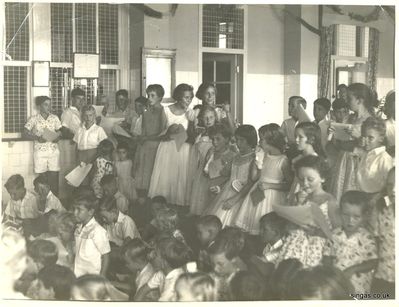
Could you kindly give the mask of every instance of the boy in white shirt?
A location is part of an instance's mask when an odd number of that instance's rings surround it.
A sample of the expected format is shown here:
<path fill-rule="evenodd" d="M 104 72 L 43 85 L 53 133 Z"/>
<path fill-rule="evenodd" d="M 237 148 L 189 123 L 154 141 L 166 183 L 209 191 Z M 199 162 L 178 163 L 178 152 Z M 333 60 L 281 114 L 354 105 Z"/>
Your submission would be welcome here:
<path fill-rule="evenodd" d="M 77 277 L 87 274 L 100 274 L 105 276 L 109 265 L 109 255 L 111 250 L 107 233 L 105 229 L 97 223 L 94 217 L 98 204 L 96 198 L 93 196 L 85 195 L 77 198 L 74 203 L 74 214 L 76 219 L 79 224 L 75 231 L 75 254 L 74 272 Z"/>
<path fill-rule="evenodd" d="M 106 196 L 114 197 L 116 201 L 116 205 L 118 210 L 124 214 L 128 214 L 129 208 L 129 202 L 128 200 L 118 189 L 116 178 L 114 175 L 106 175 L 101 179 L 100 183 L 102 188 L 103 188 L 104 194 Z"/>
<path fill-rule="evenodd" d="M 34 179 L 33 183 L 35 191 L 38 196 L 38 208 L 43 214 L 47 213 L 52 210 L 54 210 L 58 213 L 66 212 L 66 210 L 63 206 L 58 198 L 51 192 L 47 177 L 40 175 Z"/>
<path fill-rule="evenodd" d="M 85 92 L 79 88 L 74 88 L 71 93 L 71 106 L 64 110 L 61 116 L 62 132 L 64 136 L 70 139 L 75 135 L 81 124 L 81 116 L 80 111 L 85 103 Z"/>

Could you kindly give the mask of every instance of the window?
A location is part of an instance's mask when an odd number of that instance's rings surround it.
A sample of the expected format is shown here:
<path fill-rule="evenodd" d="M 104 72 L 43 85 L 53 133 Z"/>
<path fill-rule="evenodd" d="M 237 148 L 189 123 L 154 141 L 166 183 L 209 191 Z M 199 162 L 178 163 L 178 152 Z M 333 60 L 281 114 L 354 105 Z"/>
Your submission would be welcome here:
<path fill-rule="evenodd" d="M 368 57 L 369 27 L 360 27 L 352 25 L 337 25 L 335 29 L 335 54 L 339 56 L 365 57 Z"/>
<path fill-rule="evenodd" d="M 96 4 L 75 4 L 75 16 L 74 18 L 76 30 L 75 34 L 76 40 L 76 52 L 83 53 L 97 53 L 97 44 L 96 21 Z"/>
<path fill-rule="evenodd" d="M 118 6 L 110 4 L 99 4 L 99 30 L 100 60 L 101 64 L 113 64 L 117 65 L 119 63 L 118 56 Z"/>
<path fill-rule="evenodd" d="M 73 44 L 72 22 L 73 18 L 73 9 L 72 4 L 60 3 L 62 4 L 51 4 L 51 42 L 52 62 L 72 62 Z"/>

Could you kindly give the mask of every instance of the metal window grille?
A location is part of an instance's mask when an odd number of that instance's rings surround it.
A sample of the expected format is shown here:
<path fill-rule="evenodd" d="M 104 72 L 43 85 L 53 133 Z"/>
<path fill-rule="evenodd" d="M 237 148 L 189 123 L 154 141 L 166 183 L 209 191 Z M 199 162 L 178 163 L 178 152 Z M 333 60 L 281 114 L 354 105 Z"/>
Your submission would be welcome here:
<path fill-rule="evenodd" d="M 338 30 L 337 55 L 344 56 L 356 56 L 356 26 L 350 25 L 338 25 Z"/>
<path fill-rule="evenodd" d="M 101 69 L 100 72 L 100 77 L 98 81 L 98 89 L 97 93 L 98 97 L 103 96 L 107 96 L 107 98 L 109 102 L 114 101 L 114 97 L 113 97 L 116 91 L 117 83 L 117 70 L 115 69 Z"/>
<path fill-rule="evenodd" d="M 60 3 L 58 4 L 53 3 L 51 6 L 51 42 L 52 62 L 72 62 L 73 46 L 73 28 L 72 24 L 73 20 L 73 4 Z"/>
<path fill-rule="evenodd" d="M 73 84 L 71 88 L 80 88 L 85 91 L 86 95 L 86 100 L 87 104 L 94 104 L 95 100 L 95 79 L 73 79 Z"/>
<path fill-rule="evenodd" d="M 61 116 L 63 110 L 67 105 L 68 100 L 69 102 L 68 91 L 68 87 L 72 73 L 72 68 L 66 68 L 50 67 L 50 87 L 52 107 L 52 113 Z"/>
<path fill-rule="evenodd" d="M 4 133 L 18 133 L 22 132 L 23 127 L 27 119 L 27 67 L 5 66 L 4 69 Z"/>
<path fill-rule="evenodd" d="M 202 35 L 203 41 L 202 43 L 203 47 L 225 48 L 232 49 L 243 49 L 244 41 L 244 10 L 234 5 L 218 5 L 211 4 L 207 5 L 203 5 L 203 22 Z"/>
<path fill-rule="evenodd" d="M 29 15 L 29 3 L 17 3 L 7 2 L 5 5 L 6 31 L 6 53 L 12 58 L 6 57 L 8 60 L 23 61 L 29 61 L 29 17 L 27 18 L 28 13 Z"/>
<path fill-rule="evenodd" d="M 363 51 L 363 55 L 364 57 L 368 57 L 369 51 L 369 27 L 365 27 L 364 30 L 364 38 L 363 43 L 364 41 Z"/>
<path fill-rule="evenodd" d="M 96 42 L 97 37 L 96 32 L 96 4 L 75 4 L 75 28 L 76 48 L 76 52 L 87 53 L 97 53 Z"/>
<path fill-rule="evenodd" d="M 99 4 L 99 38 L 100 60 L 100 64 L 113 64 L 117 65 L 118 63 L 118 6 L 109 4 Z"/>

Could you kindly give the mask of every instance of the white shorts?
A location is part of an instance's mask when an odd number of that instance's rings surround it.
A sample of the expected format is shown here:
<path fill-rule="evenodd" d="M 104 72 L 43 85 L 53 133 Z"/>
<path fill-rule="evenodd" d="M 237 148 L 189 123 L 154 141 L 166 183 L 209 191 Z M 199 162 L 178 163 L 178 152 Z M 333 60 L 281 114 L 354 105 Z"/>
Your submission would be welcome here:
<path fill-rule="evenodd" d="M 42 173 L 49 171 L 59 171 L 60 169 L 60 152 L 57 146 L 57 148 L 58 149 L 45 151 L 41 150 L 35 150 L 33 155 L 34 159 L 34 172 L 39 174 Z"/>

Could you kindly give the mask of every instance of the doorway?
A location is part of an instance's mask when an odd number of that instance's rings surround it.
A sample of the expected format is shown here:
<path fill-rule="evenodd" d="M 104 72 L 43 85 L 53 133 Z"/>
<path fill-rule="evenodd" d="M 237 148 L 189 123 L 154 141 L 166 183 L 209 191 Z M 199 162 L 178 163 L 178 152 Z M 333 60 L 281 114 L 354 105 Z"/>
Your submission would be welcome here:
<path fill-rule="evenodd" d="M 206 82 L 214 84 L 217 90 L 216 101 L 216 105 L 230 104 L 231 111 L 232 115 L 238 122 L 242 123 L 243 91 L 243 56 L 239 54 L 203 53 L 202 68 L 202 82 Z"/>

